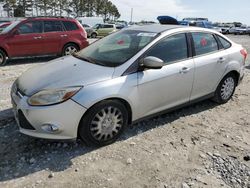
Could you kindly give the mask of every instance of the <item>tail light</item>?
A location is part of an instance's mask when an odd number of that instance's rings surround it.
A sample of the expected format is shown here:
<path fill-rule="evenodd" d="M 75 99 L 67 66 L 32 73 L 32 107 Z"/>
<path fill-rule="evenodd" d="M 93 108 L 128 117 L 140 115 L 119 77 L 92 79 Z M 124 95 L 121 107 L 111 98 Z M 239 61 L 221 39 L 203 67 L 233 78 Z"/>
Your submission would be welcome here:
<path fill-rule="evenodd" d="M 244 59 L 244 63 L 245 63 L 247 56 L 248 55 L 246 50 L 244 49 L 243 49 L 239 52 L 243 55 Z"/>

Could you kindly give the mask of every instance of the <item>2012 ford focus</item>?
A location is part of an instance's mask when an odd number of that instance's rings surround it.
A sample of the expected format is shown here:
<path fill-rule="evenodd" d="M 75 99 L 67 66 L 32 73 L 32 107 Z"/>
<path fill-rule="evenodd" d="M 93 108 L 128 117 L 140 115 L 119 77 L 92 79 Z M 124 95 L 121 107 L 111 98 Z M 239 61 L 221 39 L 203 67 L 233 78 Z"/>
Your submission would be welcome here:
<path fill-rule="evenodd" d="M 96 42 L 72 56 L 63 57 L 27 71 L 14 82 L 11 92 L 11 96 L 16 119 L 22 133 L 32 136 L 49 139 L 74 139 L 79 137 L 88 143 L 98 145 L 103 145 L 111 143 L 117 139 L 127 125 L 153 115 L 206 98 L 212 98 L 219 103 L 226 103 L 232 96 L 236 87 L 244 77 L 244 69 L 247 53 L 243 47 L 233 42 L 221 34 L 212 30 L 192 27 L 152 25 L 137 27 L 132 27 L 110 35 Z"/>

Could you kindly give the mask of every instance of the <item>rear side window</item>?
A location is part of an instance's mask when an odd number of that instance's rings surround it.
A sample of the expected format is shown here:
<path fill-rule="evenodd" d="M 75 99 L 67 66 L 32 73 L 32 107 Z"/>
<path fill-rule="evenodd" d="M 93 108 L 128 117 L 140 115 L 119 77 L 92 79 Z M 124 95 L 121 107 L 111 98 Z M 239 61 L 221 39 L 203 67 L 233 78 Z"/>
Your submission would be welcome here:
<path fill-rule="evenodd" d="M 217 35 L 217 36 L 221 43 L 224 49 L 227 49 L 231 47 L 231 43 L 222 37 Z"/>
<path fill-rule="evenodd" d="M 171 63 L 172 62 L 179 61 L 188 58 L 188 50 L 186 36 L 183 32 L 182 34 L 177 34 L 166 38 L 162 40 L 150 49 L 146 54 L 146 56 L 153 56 L 159 58 L 165 62 L 167 64 Z"/>
<path fill-rule="evenodd" d="M 63 29 L 62 25 L 60 21 L 44 21 L 44 32 L 52 32 L 63 31 Z"/>
<path fill-rule="evenodd" d="M 194 44 L 196 55 L 200 55 L 210 53 L 219 50 L 217 42 L 213 35 L 208 33 L 192 33 Z"/>
<path fill-rule="evenodd" d="M 63 24 L 66 30 L 69 31 L 78 30 L 78 27 L 76 23 L 68 21 L 63 21 Z"/>

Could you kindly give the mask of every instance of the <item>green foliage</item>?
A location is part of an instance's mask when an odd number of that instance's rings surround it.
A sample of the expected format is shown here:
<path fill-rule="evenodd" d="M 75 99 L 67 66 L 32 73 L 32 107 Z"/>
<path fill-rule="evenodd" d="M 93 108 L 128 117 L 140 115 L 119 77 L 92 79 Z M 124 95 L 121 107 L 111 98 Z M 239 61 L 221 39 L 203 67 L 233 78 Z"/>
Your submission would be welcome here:
<path fill-rule="evenodd" d="M 61 16 L 65 15 L 70 16 L 102 16 L 106 20 L 115 20 L 119 18 L 120 14 L 117 8 L 111 1 L 107 0 L 0 0 L 0 3 L 2 3 L 5 11 L 6 11 L 8 16 L 14 15 L 15 16 Z"/>

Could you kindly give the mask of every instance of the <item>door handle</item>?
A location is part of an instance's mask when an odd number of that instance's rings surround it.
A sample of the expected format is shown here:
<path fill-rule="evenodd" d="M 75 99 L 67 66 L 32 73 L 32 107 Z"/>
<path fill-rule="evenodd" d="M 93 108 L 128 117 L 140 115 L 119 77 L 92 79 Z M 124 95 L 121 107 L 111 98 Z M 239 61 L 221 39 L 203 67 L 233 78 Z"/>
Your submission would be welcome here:
<path fill-rule="evenodd" d="M 180 74 L 184 74 L 189 72 L 190 70 L 191 69 L 187 67 L 183 67 L 179 72 Z"/>
<path fill-rule="evenodd" d="M 67 37 L 67 35 L 65 34 L 59 36 L 63 37 Z"/>
<path fill-rule="evenodd" d="M 222 57 L 220 58 L 219 58 L 217 62 L 220 63 L 221 63 L 225 62 L 226 58 Z"/>
<path fill-rule="evenodd" d="M 43 37 L 40 36 L 35 37 L 33 38 L 35 39 L 38 40 L 36 39 L 41 39 Z"/>

